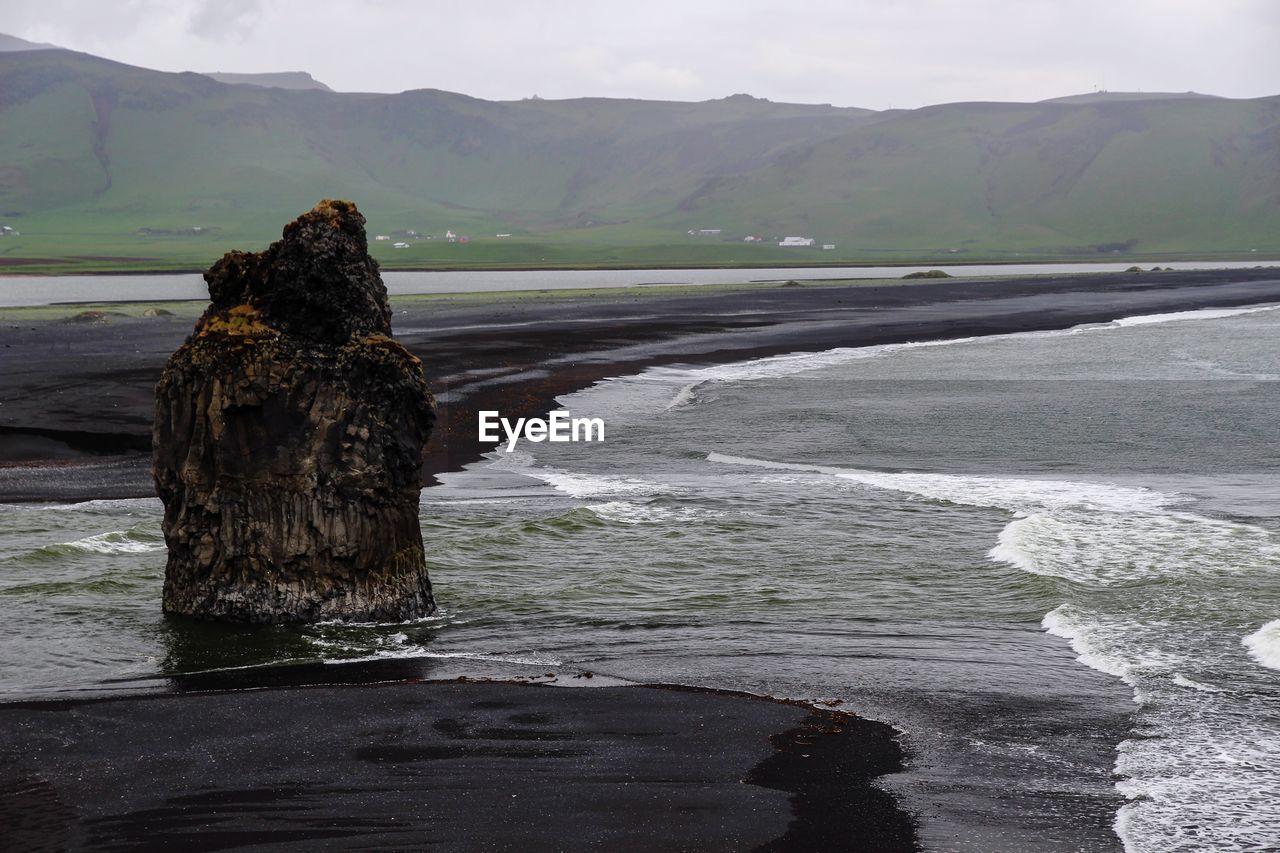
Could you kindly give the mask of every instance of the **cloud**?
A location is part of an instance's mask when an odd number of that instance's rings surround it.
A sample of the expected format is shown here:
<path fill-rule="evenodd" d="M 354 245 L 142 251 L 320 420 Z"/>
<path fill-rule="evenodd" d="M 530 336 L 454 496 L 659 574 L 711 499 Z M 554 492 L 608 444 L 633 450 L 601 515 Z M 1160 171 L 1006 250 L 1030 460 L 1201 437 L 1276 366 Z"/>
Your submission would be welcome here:
<path fill-rule="evenodd" d="M 618 68 L 603 72 L 600 76 L 601 81 L 609 88 L 617 90 L 639 91 L 651 93 L 663 93 L 670 96 L 683 95 L 696 95 L 700 89 L 701 81 L 697 74 L 683 68 L 645 60 L 626 62 Z"/>
<path fill-rule="evenodd" d="M 1034 100 L 1094 89 L 1195 90 L 1240 97 L 1276 94 L 1280 86 L 1280 4 L 1270 0 L 936 0 L 797 0 L 784 6 L 772 0 L 652 0 L 640 5 L 593 0 L 491 0 L 483 4 L 447 4 L 408 0 L 171 0 L 119 0 L 110 4 L 64 0 L 2 0 L 4 31 L 162 70 L 307 71 L 335 88 L 351 91 L 394 91 L 431 86 L 488 98 L 604 96 L 700 100 L 744 92 L 773 99 L 874 107 L 908 107 L 954 100 Z"/>
<path fill-rule="evenodd" d="M 187 31 L 197 37 L 219 41 L 231 38 L 242 38 L 250 32 L 261 15 L 261 3 L 257 0 L 204 0 L 197 4 L 190 16 Z"/>

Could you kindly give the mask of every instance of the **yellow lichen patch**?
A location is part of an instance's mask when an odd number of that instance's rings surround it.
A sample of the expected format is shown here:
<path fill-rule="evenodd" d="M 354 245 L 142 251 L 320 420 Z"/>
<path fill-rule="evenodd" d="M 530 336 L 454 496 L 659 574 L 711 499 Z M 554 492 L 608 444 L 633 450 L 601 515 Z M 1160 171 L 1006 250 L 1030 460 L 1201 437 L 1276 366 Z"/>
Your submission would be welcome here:
<path fill-rule="evenodd" d="M 278 331 L 264 322 L 259 311 L 251 305 L 241 304 L 211 317 L 200 331 L 200 336 L 219 334 L 236 337 L 262 337 L 278 335 Z"/>
<path fill-rule="evenodd" d="M 323 199 L 316 206 L 317 210 L 341 213 L 351 212 L 355 210 L 355 204 L 349 200 L 339 199 Z"/>
<path fill-rule="evenodd" d="M 329 217 L 333 228 L 340 228 L 338 219 L 341 215 L 358 212 L 354 203 L 346 200 L 336 199 L 324 199 L 313 208 L 313 212 Z"/>
<path fill-rule="evenodd" d="M 419 359 L 411 354 L 399 341 L 384 335 L 378 334 L 363 337 L 360 342 L 367 346 L 377 347 L 394 352 L 407 358 L 414 363 L 420 363 Z"/>

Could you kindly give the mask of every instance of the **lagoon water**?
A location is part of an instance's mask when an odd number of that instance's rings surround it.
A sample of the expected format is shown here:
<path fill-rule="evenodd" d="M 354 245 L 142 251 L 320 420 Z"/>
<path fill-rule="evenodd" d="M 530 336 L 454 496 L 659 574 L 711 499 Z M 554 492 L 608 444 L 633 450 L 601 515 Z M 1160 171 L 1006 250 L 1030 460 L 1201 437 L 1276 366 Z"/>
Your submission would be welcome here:
<path fill-rule="evenodd" d="M 1140 318 L 1062 331 L 799 354 L 717 367 L 666 368 L 603 383 L 562 400 L 575 415 L 603 416 L 609 428 L 604 444 L 522 444 L 423 492 L 422 525 L 442 613 L 410 625 L 232 629 L 164 619 L 158 611 L 164 560 L 157 500 L 0 507 L 0 694 L 9 699 L 154 689 L 181 673 L 295 661 L 398 657 L 495 672 L 590 671 L 632 680 L 692 683 L 786 696 L 830 699 L 899 727 L 912 757 L 909 772 L 885 781 L 922 820 L 922 840 L 934 849 L 1258 850 L 1280 838 L 1280 411 L 1280 310 L 1258 307 Z"/>
<path fill-rule="evenodd" d="M 667 284 L 729 284 L 793 280 L 898 278 L 914 270 L 939 269 L 958 277 L 1020 276 L 1123 271 L 1132 264 L 1113 261 L 1109 263 L 1073 263 L 855 267 L 740 268 L 736 269 L 433 271 L 404 272 L 388 271 L 382 275 L 392 296 L 441 293 L 465 293 L 609 288 Z M 200 274 L 127 275 L 0 276 L 0 307 L 74 303 L 199 300 L 207 299 L 207 289 Z M 1244 269 L 1273 261 L 1181 261 L 1162 265 L 1181 270 Z"/>

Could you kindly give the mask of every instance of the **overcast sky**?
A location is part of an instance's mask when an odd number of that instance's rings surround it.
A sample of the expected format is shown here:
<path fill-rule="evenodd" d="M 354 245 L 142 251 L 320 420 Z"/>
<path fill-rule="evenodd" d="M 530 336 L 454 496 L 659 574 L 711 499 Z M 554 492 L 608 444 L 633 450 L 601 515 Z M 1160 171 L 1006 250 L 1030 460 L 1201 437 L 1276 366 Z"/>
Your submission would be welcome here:
<path fill-rule="evenodd" d="M 885 108 L 967 100 L 1036 100 L 1102 88 L 1114 91 L 1197 91 L 1236 97 L 1280 94 L 1280 0 L 793 0 L 787 3 L 758 0 L 658 0 L 618 3 L 601 0 L 502 0 L 443 2 L 406 0 L 0 0 L 0 32 L 163 70 L 260 72 L 303 69 L 337 90 L 390 92 L 433 87 L 491 99 L 598 96 L 701 100 L 743 92 L 773 100 Z"/>

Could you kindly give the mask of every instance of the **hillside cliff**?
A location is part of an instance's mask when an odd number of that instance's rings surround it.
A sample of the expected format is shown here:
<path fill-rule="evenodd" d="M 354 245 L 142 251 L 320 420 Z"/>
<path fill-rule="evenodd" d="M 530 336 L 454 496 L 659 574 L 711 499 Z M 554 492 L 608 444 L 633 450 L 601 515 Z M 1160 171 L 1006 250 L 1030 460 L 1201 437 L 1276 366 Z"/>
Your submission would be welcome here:
<path fill-rule="evenodd" d="M 1132 97 L 1033 103 L 967 103 L 885 112 L 775 103 L 745 96 L 695 103 L 594 99 L 491 102 L 433 89 L 380 95 L 223 85 L 203 75 L 158 73 L 62 50 L 0 54 L 0 215 L 33 240 L 56 231 L 40 251 L 89 251 L 99 244 L 117 253 L 140 233 L 134 252 L 160 251 L 182 236 L 263 239 L 283 217 L 320 194 L 360 198 L 377 231 L 443 235 L 445 231 L 538 240 L 621 244 L 680 242 L 689 229 L 719 229 L 716 241 L 801 233 L 864 251 L 1086 253 L 1280 248 L 1280 98 Z"/>

